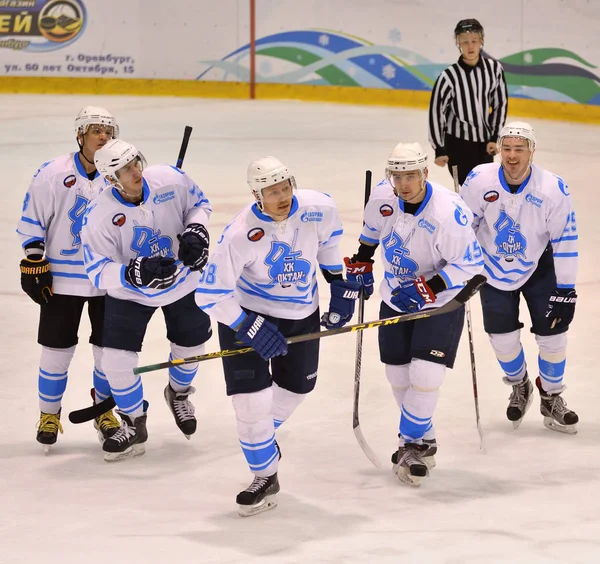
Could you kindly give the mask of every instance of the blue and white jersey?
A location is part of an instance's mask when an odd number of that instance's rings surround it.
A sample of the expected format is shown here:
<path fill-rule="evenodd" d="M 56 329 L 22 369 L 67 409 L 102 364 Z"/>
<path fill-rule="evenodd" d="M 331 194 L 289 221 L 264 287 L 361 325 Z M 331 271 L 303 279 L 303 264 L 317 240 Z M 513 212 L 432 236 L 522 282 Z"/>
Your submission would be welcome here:
<path fill-rule="evenodd" d="M 552 244 L 558 288 L 574 288 L 578 264 L 577 242 L 578 238 L 575 214 L 567 185 L 561 178 L 535 165 L 531 165 L 531 172 L 515 194 L 511 193 L 499 162 L 476 166 L 462 185 L 461 195 L 474 214 L 474 228 L 483 251 L 485 262 L 485 273 L 489 284 L 498 289 L 508 291 L 520 288 L 532 275 L 548 243 Z"/>
<path fill-rule="evenodd" d="M 179 169 L 166 165 L 155 165 L 143 171 L 143 200 L 139 206 L 126 201 L 115 187 L 108 188 L 88 207 L 81 235 L 83 243 L 83 253 L 87 275 L 96 288 L 106 290 L 111 297 L 157 307 L 169 304 L 194 291 L 200 274 L 182 266 L 175 284 L 168 289 L 136 288 L 125 280 L 125 270 L 131 259 L 158 256 L 177 258 L 179 246 L 178 237 L 189 223 L 207 224 L 212 211 L 208 199 L 192 179 Z"/>
<path fill-rule="evenodd" d="M 85 271 L 80 234 L 84 215 L 89 202 L 99 194 L 105 186 L 105 181 L 97 173 L 94 180 L 90 181 L 80 161 L 77 153 L 70 153 L 43 164 L 34 176 L 25 196 L 22 211 L 22 215 L 18 223 L 17 231 L 23 247 L 35 241 L 42 241 L 45 246 L 45 255 L 50 264 L 51 272 L 53 276 L 53 291 L 57 294 L 91 297 L 105 294 L 90 283 Z"/>
<path fill-rule="evenodd" d="M 262 314 L 287 319 L 304 319 L 317 310 L 319 301 L 316 272 L 318 268 L 334 272 L 344 272 L 339 244 L 343 229 L 336 205 L 328 195 L 310 190 L 296 190 L 290 214 L 285 221 L 277 222 L 260 211 L 256 203 L 249 205 L 238 213 L 224 231 L 201 276 L 196 295 L 196 304 L 218 321 L 235 328 L 245 316 L 242 307 Z"/>
<path fill-rule="evenodd" d="M 360 239 L 363 244 L 379 245 L 384 269 L 384 277 L 380 285 L 380 293 L 384 302 L 393 309 L 400 311 L 390 301 L 392 291 L 401 283 L 424 276 L 427 280 L 437 274 L 443 278 L 448 289 L 437 294 L 434 307 L 439 307 L 452 299 L 470 278 L 482 272 L 484 263 L 482 253 L 471 225 L 473 216 L 464 202 L 457 194 L 438 184 L 427 182 L 425 198 L 414 215 L 404 212 L 404 201 L 398 198 L 388 180 L 384 180 L 373 190 L 364 212 L 364 224 Z"/>

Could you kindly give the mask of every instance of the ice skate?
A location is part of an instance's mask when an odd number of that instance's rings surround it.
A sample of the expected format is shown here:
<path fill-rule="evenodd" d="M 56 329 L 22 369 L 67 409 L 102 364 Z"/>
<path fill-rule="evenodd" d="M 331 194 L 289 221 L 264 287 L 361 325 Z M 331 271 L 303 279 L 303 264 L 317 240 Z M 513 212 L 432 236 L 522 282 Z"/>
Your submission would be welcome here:
<path fill-rule="evenodd" d="M 403 452 L 401 458 L 394 467 L 394 471 L 401 481 L 415 487 L 420 486 L 422 479 L 429 475 L 428 467 L 423 458 L 423 453 L 428 447 L 424 445 L 420 445 L 413 443 L 407 443 L 403 448 Z"/>
<path fill-rule="evenodd" d="M 38 429 L 36 437 L 36 440 L 44 446 L 45 453 L 48 454 L 51 446 L 55 444 L 57 440 L 58 432 L 63 433 L 63 429 L 60 422 L 61 410 L 56 414 L 50 414 L 42 412 L 40 414 L 40 419 L 37 425 Z"/>
<path fill-rule="evenodd" d="M 165 400 L 171 411 L 175 419 L 176 424 L 188 440 L 196 431 L 197 425 L 197 421 L 194 415 L 195 411 L 194 406 L 187 397 L 195 392 L 195 388 L 191 386 L 184 392 L 175 392 L 171 387 L 169 383 L 164 390 Z"/>
<path fill-rule="evenodd" d="M 147 415 L 146 412 L 132 420 L 129 415 L 117 410 L 118 415 L 122 418 L 120 427 L 114 435 L 104 441 L 103 446 L 104 456 L 104 460 L 108 462 L 114 462 L 143 455 L 145 452 L 145 443 L 148 437 L 146 426 Z"/>
<path fill-rule="evenodd" d="M 579 420 L 578 415 L 567 407 L 566 402 L 561 395 L 562 390 L 554 394 L 549 394 L 543 390 L 539 376 L 536 380 L 536 385 L 540 393 L 541 402 L 540 407 L 540 411 L 544 418 L 544 426 L 551 430 L 567 434 L 573 435 L 577 433 L 577 424 Z"/>
<path fill-rule="evenodd" d="M 423 445 L 427 447 L 422 453 L 422 457 L 429 470 L 433 469 L 436 465 L 436 461 L 434 456 L 437 452 L 437 443 L 435 438 L 433 439 L 422 439 Z M 391 460 L 394 465 L 393 468 L 393 472 L 397 473 L 399 462 L 404 452 L 404 447 L 400 447 L 391 455 Z"/>
<path fill-rule="evenodd" d="M 277 507 L 276 495 L 280 490 L 277 474 L 267 477 L 261 477 L 255 476 L 253 481 L 249 487 L 237 495 L 236 500 L 239 506 L 238 513 L 243 517 L 253 516 L 257 514 Z"/>
<path fill-rule="evenodd" d="M 107 439 L 114 435 L 121 426 L 112 409 L 95 418 L 93 425 L 98 434 L 98 438 L 101 445 Z M 96 403 L 95 389 L 93 387 L 90 392 L 93 402 Z"/>
<path fill-rule="evenodd" d="M 512 392 L 509 398 L 509 404 L 506 413 L 507 417 L 513 424 L 513 428 L 516 429 L 519 427 L 533 400 L 533 386 L 526 372 L 524 379 L 519 383 L 515 383 L 503 377 L 504 382 L 512 386 Z"/>

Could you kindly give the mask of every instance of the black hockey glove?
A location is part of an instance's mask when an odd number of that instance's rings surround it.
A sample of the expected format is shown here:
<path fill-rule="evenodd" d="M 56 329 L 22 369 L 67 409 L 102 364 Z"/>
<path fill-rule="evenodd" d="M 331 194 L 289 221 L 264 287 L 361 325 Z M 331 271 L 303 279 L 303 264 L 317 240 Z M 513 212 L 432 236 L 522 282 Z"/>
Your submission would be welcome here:
<path fill-rule="evenodd" d="M 179 245 L 178 258 L 193 271 L 202 271 L 208 260 L 209 234 L 203 224 L 193 223 L 188 225 L 181 235 L 178 235 Z"/>
<path fill-rule="evenodd" d="M 48 303 L 53 293 L 53 279 L 49 262 L 41 255 L 33 255 L 23 259 L 20 264 L 21 278 L 21 286 L 24 292 L 27 293 L 32 300 L 40 305 Z"/>
<path fill-rule="evenodd" d="M 177 277 L 176 273 L 177 269 L 174 258 L 156 257 L 140 257 L 131 260 L 125 271 L 125 278 L 128 283 L 137 288 L 146 287 L 156 289 L 166 289 L 173 285 Z"/>
<path fill-rule="evenodd" d="M 568 288 L 556 288 L 550 296 L 548 306 L 546 313 L 546 317 L 549 323 L 550 329 L 555 330 L 566 329 L 573 320 L 577 298 L 576 289 Z"/>

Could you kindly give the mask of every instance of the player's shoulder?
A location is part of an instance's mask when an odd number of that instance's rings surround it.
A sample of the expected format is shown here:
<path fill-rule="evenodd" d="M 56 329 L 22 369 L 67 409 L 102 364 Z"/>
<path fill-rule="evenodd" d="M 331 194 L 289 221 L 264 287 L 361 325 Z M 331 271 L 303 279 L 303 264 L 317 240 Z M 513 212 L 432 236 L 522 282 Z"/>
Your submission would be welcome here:
<path fill-rule="evenodd" d="M 264 235 L 265 231 L 260 225 L 261 222 L 259 218 L 253 211 L 254 204 L 248 204 L 238 212 L 224 229 L 218 243 L 224 242 L 237 248 L 247 240 L 251 240 L 255 234 L 259 241 Z"/>
<path fill-rule="evenodd" d="M 70 153 L 68 154 L 61 155 L 52 160 L 43 163 L 37 170 L 33 176 L 33 181 L 42 182 L 47 182 L 56 180 L 59 176 L 66 187 L 72 178 L 74 184 L 75 179 L 74 175 L 76 171 L 74 159 L 76 154 Z"/>
<path fill-rule="evenodd" d="M 535 185 L 537 189 L 547 194 L 554 199 L 561 199 L 570 196 L 570 192 L 567 184 L 562 177 L 532 163 L 532 176 L 535 181 Z"/>
<path fill-rule="evenodd" d="M 158 164 L 156 165 L 151 165 L 144 170 L 143 175 L 147 182 L 151 190 L 156 189 L 160 189 L 168 185 L 172 185 L 185 184 L 185 173 L 181 170 L 173 166 L 166 164 Z"/>
<path fill-rule="evenodd" d="M 502 164 L 494 162 L 492 163 L 487 163 L 476 166 L 470 171 L 462 186 L 463 190 L 467 189 L 468 190 L 487 189 L 493 186 L 501 186 L 499 174 L 501 165 Z"/>
<path fill-rule="evenodd" d="M 447 230 L 454 230 L 471 225 L 473 218 L 472 213 L 461 196 L 454 191 L 440 184 L 433 182 L 429 182 L 432 190 L 431 199 L 431 204 L 427 208 L 428 214 Z"/>
<path fill-rule="evenodd" d="M 396 201 L 397 198 L 393 190 L 393 188 L 387 179 L 383 179 L 373 188 L 370 196 L 369 201 L 385 200 L 389 200 Z"/>
<path fill-rule="evenodd" d="M 297 189 L 294 194 L 297 200 L 299 209 L 310 207 L 336 208 L 336 204 L 332 197 L 328 194 L 320 191 L 309 189 Z"/>

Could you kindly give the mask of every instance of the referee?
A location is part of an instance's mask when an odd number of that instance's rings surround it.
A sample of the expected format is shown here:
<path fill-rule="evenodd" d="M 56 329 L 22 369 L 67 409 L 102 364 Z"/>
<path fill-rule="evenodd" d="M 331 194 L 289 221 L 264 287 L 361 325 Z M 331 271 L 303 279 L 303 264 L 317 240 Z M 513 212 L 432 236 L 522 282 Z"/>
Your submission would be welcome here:
<path fill-rule="evenodd" d="M 477 165 L 492 162 L 497 150 L 496 143 L 498 134 L 505 122 L 507 111 L 507 90 L 502 66 L 498 61 L 481 55 L 485 31 L 477 19 L 466 19 L 459 22 L 454 31 L 456 44 L 461 54 L 459 60 L 441 73 L 434 85 L 429 108 L 429 140 L 435 151 L 435 164 L 442 167 L 447 164 L 451 173 L 454 165 L 458 167 L 459 184 L 463 184 L 469 172 Z"/>

